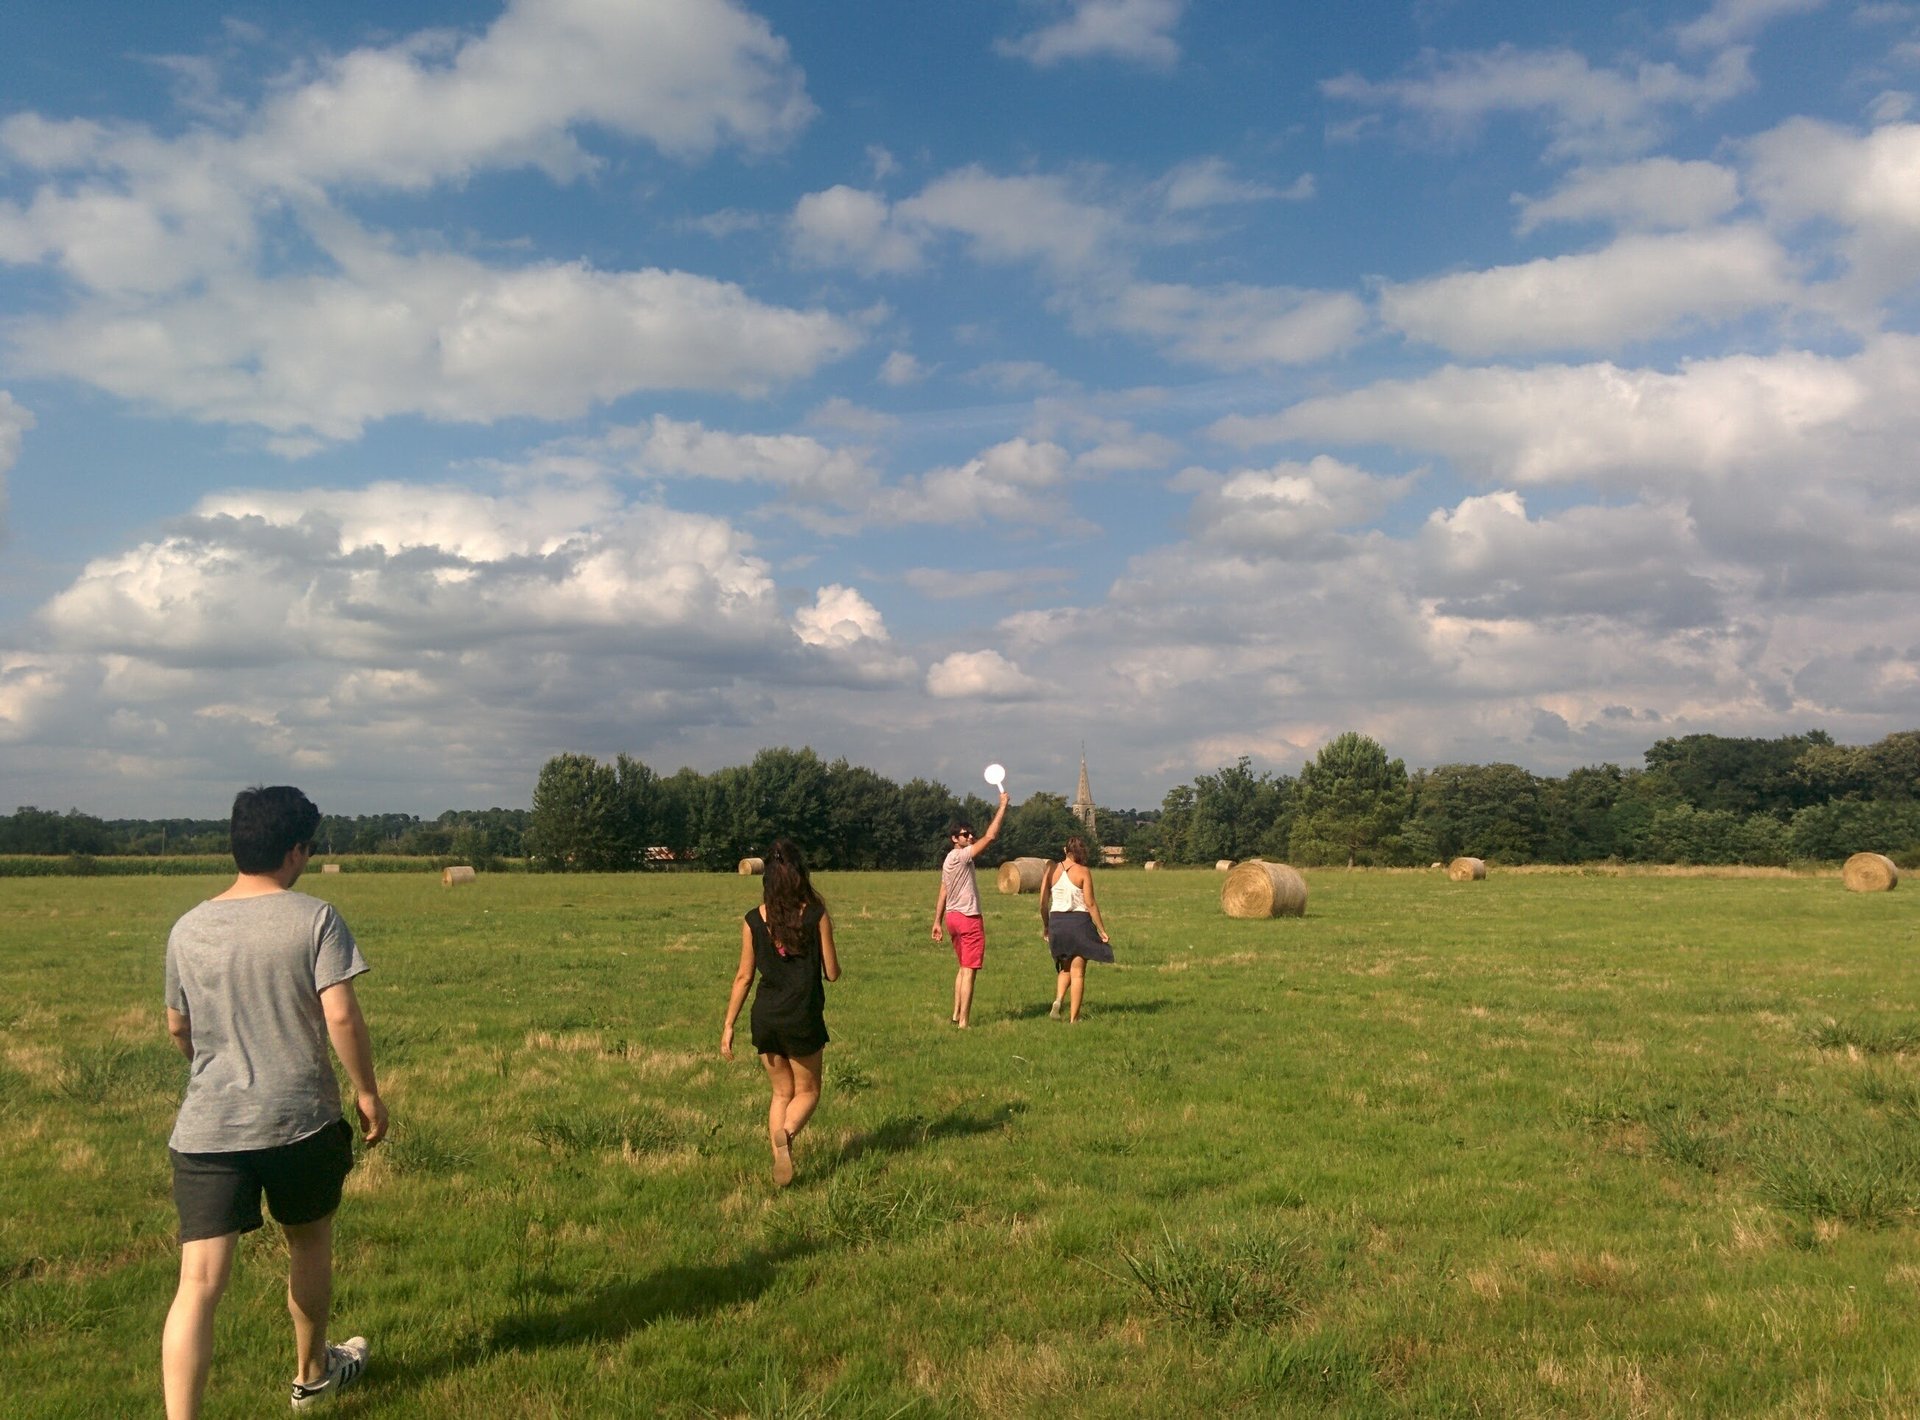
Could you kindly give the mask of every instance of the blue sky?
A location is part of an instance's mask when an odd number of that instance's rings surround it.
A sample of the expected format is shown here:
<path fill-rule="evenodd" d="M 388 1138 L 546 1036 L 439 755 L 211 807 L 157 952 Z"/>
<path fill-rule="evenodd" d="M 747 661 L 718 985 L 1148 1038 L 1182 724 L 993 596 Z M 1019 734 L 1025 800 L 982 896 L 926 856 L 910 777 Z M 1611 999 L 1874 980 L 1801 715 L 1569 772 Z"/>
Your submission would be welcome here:
<path fill-rule="evenodd" d="M 1552 774 L 1694 731 L 1770 735 L 1820 726 L 1853 743 L 1920 723 L 1920 327 L 1920 4 L 1753 0 L 1618 9 L 1432 2 L 1303 7 L 1215 0 L 983 0 L 947 6 L 616 0 L 179 7 L 80 2 L 0 16 L 0 801 L 115 814 L 218 814 L 239 783 L 293 780 L 340 813 L 526 803 L 539 764 L 563 749 L 711 770 L 778 743 L 970 789 L 987 759 L 1007 762 L 1013 791 L 1072 790 L 1083 741 L 1100 801 L 1137 806 L 1240 755 L 1287 774 L 1343 729 L 1367 731 L 1412 765 L 1509 760 Z"/>

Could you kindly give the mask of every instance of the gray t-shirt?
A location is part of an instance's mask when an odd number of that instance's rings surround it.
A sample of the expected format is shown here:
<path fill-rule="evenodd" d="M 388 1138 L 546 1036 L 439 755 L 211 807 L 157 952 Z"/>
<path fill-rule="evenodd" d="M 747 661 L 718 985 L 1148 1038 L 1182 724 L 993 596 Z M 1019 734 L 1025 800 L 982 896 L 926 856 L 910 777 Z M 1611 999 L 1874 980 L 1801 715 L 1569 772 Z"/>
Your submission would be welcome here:
<path fill-rule="evenodd" d="M 276 1147 L 302 1139 L 342 1117 L 340 1091 L 331 1064 L 327 1029 L 319 992 L 369 970 L 346 924 L 330 903 L 292 891 L 200 903 L 176 921 L 168 940 L 165 965 L 165 1004 L 189 1017 L 194 1051 L 189 1083 L 168 1145 L 181 1153 L 216 1153 Z"/>
<path fill-rule="evenodd" d="M 968 847 L 956 847 L 949 852 L 943 863 L 943 880 L 946 890 L 946 911 L 966 916 L 982 916 L 978 897 L 973 854 Z"/>

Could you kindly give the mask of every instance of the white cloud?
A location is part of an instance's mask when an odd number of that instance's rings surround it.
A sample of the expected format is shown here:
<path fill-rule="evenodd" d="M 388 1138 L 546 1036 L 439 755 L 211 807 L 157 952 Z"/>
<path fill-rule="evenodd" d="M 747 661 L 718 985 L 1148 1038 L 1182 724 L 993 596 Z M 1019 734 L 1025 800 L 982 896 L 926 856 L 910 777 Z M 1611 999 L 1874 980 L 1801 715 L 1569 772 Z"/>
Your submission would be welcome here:
<path fill-rule="evenodd" d="M 846 265 L 867 275 L 907 273 L 916 270 L 922 263 L 921 237 L 898 222 L 884 197 L 842 185 L 801 197 L 789 222 L 794 254 L 802 261 L 817 265 Z"/>
<path fill-rule="evenodd" d="M 1796 291 L 1784 254 L 1766 233 L 1753 228 L 1730 228 L 1712 232 L 1625 236 L 1599 251 L 1385 287 L 1379 297 L 1381 320 L 1414 338 L 1466 355 L 1574 349 L 1612 349 L 1657 336 L 1683 324 L 1720 321 L 1789 301 Z"/>
<path fill-rule="evenodd" d="M 1642 230 L 1704 228 L 1736 208 L 1740 199 L 1737 175 L 1729 169 L 1706 161 L 1681 161 L 1660 156 L 1622 165 L 1577 169 L 1548 196 L 1535 199 L 1515 199 L 1520 211 L 1518 229 L 1523 236 L 1548 223 L 1602 221 L 1624 228 Z"/>
<path fill-rule="evenodd" d="M 835 315 L 766 305 L 732 284 L 670 271 L 604 272 L 570 262 L 499 271 L 456 256 L 406 258 L 359 250 L 343 276 L 269 279 L 236 276 L 208 283 L 204 289 L 131 308 L 108 301 L 86 302 L 64 317 L 18 320 L 9 328 L 16 369 L 83 380 L 115 394 L 208 421 L 242 423 L 336 439 L 355 437 L 367 422 L 407 412 L 444 420 L 487 422 L 514 414 L 563 419 L 640 389 L 695 389 L 750 394 L 810 372 L 861 343 L 860 332 Z"/>
<path fill-rule="evenodd" d="M 871 522 L 930 522 L 966 525 L 990 519 L 1023 524 L 1042 515 L 1042 497 L 1063 486 L 1070 460 L 1067 450 L 1053 442 L 1014 438 L 991 447 L 962 464 L 938 468 L 887 489 L 875 497 L 867 510 Z"/>
<path fill-rule="evenodd" d="M 1348 293 L 1245 286 L 1200 287 L 1172 283 L 1130 282 L 1108 300 L 1096 299 L 1087 319 L 1104 326 L 1157 341 L 1179 358 L 1231 370 L 1271 364 L 1305 364 L 1336 353 L 1356 342 L 1366 320 L 1364 304 Z"/>
<path fill-rule="evenodd" d="M 813 605 L 801 608 L 793 617 L 794 631 L 801 641 L 810 646 L 847 647 L 863 641 L 886 642 L 889 637 L 879 611 L 857 590 L 836 583 L 820 587 Z"/>
<path fill-rule="evenodd" d="M 1020 597 L 1030 594 L 1035 588 L 1062 583 L 1072 578 L 1073 572 L 1056 565 L 1041 567 L 1021 567 L 984 571 L 926 567 L 909 569 L 902 577 L 902 581 L 920 595 L 938 601 L 965 600 L 976 598 Z"/>
<path fill-rule="evenodd" d="M 1123 219 L 1105 207 L 1080 197 L 1066 179 L 1047 175 L 999 176 L 974 164 L 934 180 L 916 196 L 898 203 L 895 216 L 908 222 L 965 236 L 978 259 L 999 262 L 1041 260 L 1063 274 L 1084 273 L 1112 260 L 1117 247 L 1136 238 Z"/>
<path fill-rule="evenodd" d="M 1068 60 L 1110 57 L 1163 67 L 1177 63 L 1181 52 L 1171 33 L 1180 20 L 1187 0 L 1071 0 L 1071 13 L 1060 21 L 1015 40 L 1003 40 L 996 45 L 1000 52 L 1044 68 Z"/>
<path fill-rule="evenodd" d="M 1176 166 L 1159 184 L 1165 209 L 1173 213 L 1282 198 L 1296 201 L 1313 194 L 1311 176 L 1304 179 L 1307 185 L 1305 193 L 1298 190 L 1299 180 L 1287 189 L 1277 189 L 1268 185 L 1235 177 L 1229 164 L 1217 157 L 1204 157 Z"/>
<path fill-rule="evenodd" d="M 1188 523 L 1195 540 L 1245 551 L 1268 551 L 1313 556 L 1339 548 L 1335 534 L 1364 524 L 1405 495 L 1415 481 L 1411 475 L 1386 479 L 1323 454 L 1305 463 L 1284 461 L 1264 469 L 1245 469 L 1223 476 L 1199 469 L 1184 470 L 1175 485 L 1195 493 Z"/>
<path fill-rule="evenodd" d="M 1426 57 L 1415 75 L 1379 82 L 1349 73 L 1321 83 L 1325 96 L 1375 109 L 1399 108 L 1415 116 L 1442 140 L 1458 141 L 1474 135 L 1485 120 L 1504 113 L 1531 114 L 1544 119 L 1552 135 L 1550 152 L 1562 156 L 1594 156 L 1643 150 L 1658 140 L 1669 109 L 1706 109 L 1753 87 L 1746 49 L 1728 49 L 1713 57 L 1704 73 L 1693 74 L 1667 63 L 1642 62 L 1630 70 L 1595 69 L 1584 56 L 1569 50 L 1530 51 L 1504 45 L 1490 51 Z"/>
<path fill-rule="evenodd" d="M 1683 47 L 1693 49 L 1718 48 L 1748 40 L 1774 21 L 1784 16 L 1813 12 L 1825 7 L 1827 0 L 1715 0 L 1707 13 L 1678 29 L 1676 38 Z"/>
<path fill-rule="evenodd" d="M 695 477 L 730 483 L 753 482 L 774 485 L 797 497 L 849 502 L 862 498 L 874 488 L 878 477 L 860 450 L 835 447 L 803 435 L 738 434 L 657 415 L 646 425 L 610 431 L 603 439 L 607 449 L 625 458 L 633 472 L 674 477 Z"/>
<path fill-rule="evenodd" d="M 1863 134 L 1809 119 L 1793 119 L 1751 141 L 1749 183 L 1757 201 L 1782 224 L 1837 222 L 1844 230 L 1839 246 L 1848 268 L 1838 292 L 1864 325 L 1873 329 L 1883 318 L 1879 305 L 1889 295 L 1911 288 L 1920 269 L 1920 123 L 1891 123 Z"/>
<path fill-rule="evenodd" d="M 879 374 L 882 383 L 896 388 L 917 383 L 927 378 L 931 371 L 909 352 L 897 350 L 890 353 L 883 362 Z"/>
<path fill-rule="evenodd" d="M 1446 368 L 1414 380 L 1379 382 L 1359 390 L 1305 400 L 1272 417 L 1222 419 L 1211 432 L 1229 442 L 1246 444 L 1301 439 L 1353 444 L 1383 444 L 1444 456 L 1470 478 L 1528 485 L 1593 481 L 1606 486 L 1658 490 L 1676 479 L 1719 480 L 1756 468 L 1812 473 L 1814 459 L 1862 470 L 1895 456 L 1894 449 L 1920 433 L 1920 340 L 1889 337 L 1849 360 L 1790 351 L 1773 357 L 1735 356 L 1688 362 L 1676 373 L 1599 364 L 1526 368 Z"/>
<path fill-rule="evenodd" d="M 926 674 L 927 692 L 938 699 L 960 699 L 990 701 L 1011 701 L 1036 698 L 1041 692 L 1041 684 L 993 649 L 973 652 L 956 652 L 935 663 Z"/>

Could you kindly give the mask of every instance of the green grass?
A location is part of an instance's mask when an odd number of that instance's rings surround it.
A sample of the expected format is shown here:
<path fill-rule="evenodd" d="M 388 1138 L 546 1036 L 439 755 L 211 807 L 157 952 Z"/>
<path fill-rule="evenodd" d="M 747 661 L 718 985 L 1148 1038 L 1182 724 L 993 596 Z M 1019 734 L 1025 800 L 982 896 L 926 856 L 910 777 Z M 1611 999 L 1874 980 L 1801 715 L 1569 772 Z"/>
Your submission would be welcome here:
<path fill-rule="evenodd" d="M 717 1053 L 720 1019 L 754 882 L 731 877 L 490 877 L 449 892 L 432 875 L 338 875 L 302 884 L 340 904 L 376 969 L 361 985 L 395 1131 L 356 1168 L 338 1227 L 337 1329 L 371 1336 L 375 1363 L 342 1414 L 398 1417 L 666 1415 L 826 1417 L 1123 1416 L 1895 1416 L 1920 1409 L 1920 899 L 1843 893 L 1836 878 L 1502 874 L 1465 886 L 1425 873 L 1312 871 L 1306 919 L 1230 922 L 1211 872 L 1105 873 L 1100 891 L 1121 963 L 1091 971 L 1086 1022 L 1048 1021 L 1053 978 L 1031 900 L 988 896 L 989 955 L 970 1033 L 947 1026 L 953 958 L 927 941 L 932 875 L 824 875 L 847 976 L 830 990 L 826 1100 L 796 1150 L 800 1181 L 783 1194 L 769 1188 L 763 1072 Z M 146 1414 L 157 1408 L 157 1338 L 177 1266 L 164 1146 L 185 1069 L 165 1041 L 159 997 L 166 928 L 220 879 L 0 879 L 0 1317 L 8 1417 Z M 279 1405 L 291 1366 L 282 1247 L 269 1230 L 247 1240 L 220 1321 L 209 1417 L 254 1416 Z"/>

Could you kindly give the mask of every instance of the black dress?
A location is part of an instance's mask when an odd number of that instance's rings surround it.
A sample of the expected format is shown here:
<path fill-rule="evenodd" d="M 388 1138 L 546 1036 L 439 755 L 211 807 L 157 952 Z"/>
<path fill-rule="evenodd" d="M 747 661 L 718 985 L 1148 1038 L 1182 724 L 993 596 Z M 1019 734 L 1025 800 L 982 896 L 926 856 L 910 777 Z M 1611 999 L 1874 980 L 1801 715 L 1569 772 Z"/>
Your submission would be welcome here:
<path fill-rule="evenodd" d="M 820 930 L 823 911 L 812 904 L 803 913 L 800 943 L 784 955 L 776 948 L 770 927 L 757 908 L 744 915 L 751 932 L 758 984 L 750 1015 L 751 1038 L 756 1053 L 782 1055 L 790 1058 L 808 1056 L 822 1049 L 830 1041 L 824 1019 L 825 995 Z"/>

